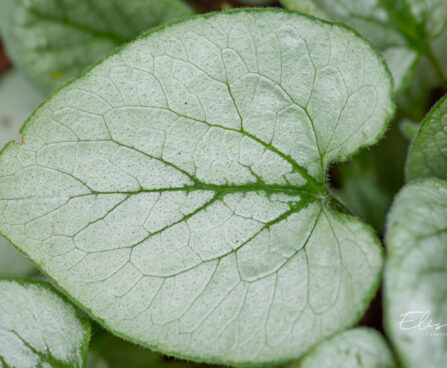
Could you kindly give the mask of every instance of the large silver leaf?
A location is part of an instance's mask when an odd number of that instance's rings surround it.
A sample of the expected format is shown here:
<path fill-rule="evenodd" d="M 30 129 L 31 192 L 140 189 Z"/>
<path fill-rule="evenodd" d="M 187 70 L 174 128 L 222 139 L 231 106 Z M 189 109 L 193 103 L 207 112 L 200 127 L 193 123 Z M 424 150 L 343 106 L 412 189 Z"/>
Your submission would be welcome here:
<path fill-rule="evenodd" d="M 23 129 L 24 145 L 9 144 L 0 157 L 0 231 L 29 256 L 95 318 L 117 334 L 166 353 L 194 359 L 233 364 L 276 362 L 296 358 L 318 341 L 353 324 L 360 318 L 377 288 L 382 262 L 381 246 L 371 229 L 353 218 L 332 211 L 326 188 L 326 169 L 331 162 L 347 158 L 363 146 L 374 143 L 382 134 L 393 111 L 391 80 L 381 58 L 369 44 L 347 28 L 279 10 L 245 10 L 199 17 L 151 32 L 100 63 L 81 78 L 56 93 L 34 113 Z"/>

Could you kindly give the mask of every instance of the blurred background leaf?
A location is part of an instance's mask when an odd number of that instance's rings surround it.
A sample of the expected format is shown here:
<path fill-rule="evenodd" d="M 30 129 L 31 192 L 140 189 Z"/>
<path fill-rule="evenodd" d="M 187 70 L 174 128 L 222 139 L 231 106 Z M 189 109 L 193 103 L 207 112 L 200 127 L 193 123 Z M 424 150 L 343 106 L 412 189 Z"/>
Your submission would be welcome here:
<path fill-rule="evenodd" d="M 181 0 L 97 0 L 93 1 L 49 0 L 30 1 L 26 0 L 2 0 L 2 28 L 3 39 L 9 56 L 16 66 L 44 91 L 49 92 L 80 75 L 82 71 L 106 55 L 115 48 L 134 39 L 143 32 L 160 25 L 192 15 L 194 10 Z"/>
<path fill-rule="evenodd" d="M 44 99 L 44 95 L 39 92 L 16 70 L 9 69 L 10 66 L 5 57 L 0 57 L 0 64 L 3 65 L 3 73 L 0 72 L 0 149 L 8 142 L 14 140 L 20 144 L 21 138 L 19 131 L 23 123 L 37 106 Z M 25 256 L 21 254 L 4 238 L 0 234 L 0 276 L 28 276 L 34 272 L 35 268 Z"/>

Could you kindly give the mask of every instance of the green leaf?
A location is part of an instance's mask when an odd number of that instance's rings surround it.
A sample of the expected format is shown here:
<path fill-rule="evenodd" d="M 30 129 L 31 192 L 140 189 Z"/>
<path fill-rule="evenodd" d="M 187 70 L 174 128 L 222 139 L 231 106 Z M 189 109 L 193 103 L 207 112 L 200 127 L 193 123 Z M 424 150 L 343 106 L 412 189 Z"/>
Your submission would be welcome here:
<path fill-rule="evenodd" d="M 26 119 L 45 97 L 38 92 L 16 71 L 11 71 L 0 78 L 0 149 L 9 141 L 14 140 L 20 143 L 21 139 L 19 132 L 21 126 Z M 31 273 L 34 269 L 31 263 L 12 246 L 7 240 L 0 236 L 0 276 L 25 276 Z"/>
<path fill-rule="evenodd" d="M 390 196 L 378 182 L 377 173 L 373 164 L 364 160 L 355 160 L 339 170 L 341 184 L 341 188 L 335 191 L 336 196 L 344 203 L 351 213 L 372 226 L 378 233 L 382 233 L 384 227 L 385 219 L 391 200 Z"/>
<path fill-rule="evenodd" d="M 90 346 L 90 355 L 95 352 L 96 358 L 101 357 L 104 368 L 120 368 L 124 367 L 141 368 L 180 368 L 183 362 L 189 368 L 198 368 L 198 365 L 177 360 L 173 360 L 168 363 L 163 355 L 142 348 L 134 344 L 125 341 L 102 330 L 100 330 L 93 334 L 92 340 Z M 93 357 L 88 359 L 93 360 Z"/>
<path fill-rule="evenodd" d="M 446 27 L 447 23 L 447 2 L 444 0 L 432 0 L 428 1 L 424 0 L 400 0 L 404 5 L 402 6 L 408 6 L 412 15 L 416 19 L 417 23 L 423 25 L 427 37 L 434 38 L 440 34 Z"/>
<path fill-rule="evenodd" d="M 380 56 L 370 45 L 344 26 L 325 23 L 298 14 L 268 8 L 211 14 L 157 29 L 103 61 L 81 78 L 56 93 L 35 112 L 23 129 L 25 145 L 7 145 L 0 157 L 0 230 L 95 318 L 117 334 L 159 351 L 193 359 L 233 364 L 275 362 L 296 358 L 319 340 L 352 325 L 363 314 L 378 285 L 382 262 L 381 245 L 369 227 L 348 216 L 340 215 L 327 206 L 326 169 L 331 162 L 348 158 L 361 147 L 374 143 L 382 135 L 393 110 L 391 79 Z"/>
<path fill-rule="evenodd" d="M 213 368 L 209 365 L 182 360 L 169 358 L 161 354 L 143 348 L 137 345 L 125 341 L 106 332 L 98 327 L 98 329 L 92 333 L 92 340 L 90 344 L 89 361 L 88 368 L 121 368 L 125 367 L 138 368 Z"/>
<path fill-rule="evenodd" d="M 407 165 L 407 179 L 410 180 L 418 178 L 423 178 L 432 177 L 436 178 L 447 179 L 447 96 L 445 96 L 434 107 L 421 124 L 417 133 L 414 139 L 409 153 Z"/>
<path fill-rule="evenodd" d="M 133 39 L 143 31 L 161 24 L 191 15 L 193 10 L 179 0 L 80 0 L 76 1 L 66 0 L 1 0 L 6 1 L 7 21 L 4 26 L 4 38 L 8 53 L 14 63 L 45 91 L 50 91 L 79 75 L 83 70 L 118 46 Z"/>
<path fill-rule="evenodd" d="M 420 124 L 408 119 L 402 119 L 399 124 L 400 129 L 402 133 L 407 139 L 412 140 L 415 136 L 416 135 L 419 128 Z"/>
<path fill-rule="evenodd" d="M 280 0 L 280 2 L 285 8 L 293 11 L 297 11 L 317 17 L 326 20 L 331 20 L 327 13 L 314 2 L 314 0 Z"/>
<path fill-rule="evenodd" d="M 440 91 L 447 90 L 447 63 L 441 61 L 447 60 L 447 30 L 445 30 L 442 35 L 428 44 L 431 51 L 431 59 L 426 55 L 422 55 L 419 63 L 415 71 L 414 77 L 406 90 L 398 96 L 397 104 L 399 105 L 399 109 L 407 117 L 414 121 L 419 121 L 423 119 L 426 113 L 433 106 L 433 94 L 438 95 Z"/>
<path fill-rule="evenodd" d="M 396 368 L 397 366 L 390 350 L 385 340 L 377 331 L 367 328 L 356 328 L 342 333 L 323 342 L 318 346 L 300 362 L 298 368 L 363 368 L 367 367 L 376 368 Z"/>
<path fill-rule="evenodd" d="M 77 368 L 85 367 L 90 336 L 90 327 L 88 321 L 47 283 L 8 279 L 0 279 L 0 367 L 5 368 L 32 367 Z"/>
<path fill-rule="evenodd" d="M 388 218 L 388 230 L 386 236 L 388 255 L 385 274 L 385 315 L 387 332 L 395 347 L 400 359 L 406 368 L 433 367 L 443 367 L 447 358 L 447 341 L 445 337 L 447 318 L 445 299 L 447 291 L 447 182 L 440 180 L 419 180 L 406 185 L 396 198 Z M 440 328 L 430 327 L 438 323 L 445 326 Z"/>

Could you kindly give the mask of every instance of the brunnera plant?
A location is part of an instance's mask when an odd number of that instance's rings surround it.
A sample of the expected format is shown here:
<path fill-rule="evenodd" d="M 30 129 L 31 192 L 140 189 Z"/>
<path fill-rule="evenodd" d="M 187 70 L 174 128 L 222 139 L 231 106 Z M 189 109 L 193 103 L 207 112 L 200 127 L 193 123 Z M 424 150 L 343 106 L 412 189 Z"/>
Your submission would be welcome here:
<path fill-rule="evenodd" d="M 407 179 L 411 181 L 404 187 L 396 197 L 388 218 L 386 241 L 388 256 L 385 269 L 384 287 L 385 315 L 385 327 L 403 366 L 409 368 L 415 368 L 426 364 L 431 367 L 440 367 L 445 363 L 447 356 L 447 341 L 445 337 L 445 320 L 447 320 L 447 310 L 445 306 L 445 296 L 447 292 L 447 186 L 446 178 L 447 126 L 447 96 L 444 96 L 425 118 L 413 140 L 408 157 L 407 166 Z"/>
<path fill-rule="evenodd" d="M 361 327 L 345 331 L 331 338 L 324 341 L 309 353 L 296 366 L 296 368 L 320 368 L 324 367 L 339 368 L 360 368 L 364 367 L 387 368 L 396 368 L 396 363 L 392 353 L 383 337 L 378 332 L 373 329 Z"/>
<path fill-rule="evenodd" d="M 34 1 L 24 0 L 2 0 L 0 7 L 0 28 L 9 56 L 15 64 L 20 69 L 39 87 L 46 92 L 50 92 L 70 80 L 79 76 L 84 69 L 100 59 L 115 48 L 135 38 L 142 32 L 159 25 L 192 15 L 194 11 L 181 0 L 95 0 L 91 1 L 49 0 Z"/>
<path fill-rule="evenodd" d="M 415 368 L 427 363 L 431 367 L 441 367 L 445 363 L 447 347 L 443 325 L 447 317 L 445 305 L 447 266 L 447 182 L 439 179 L 422 179 L 408 183 L 396 197 L 388 219 L 388 229 L 386 237 L 388 256 L 385 272 L 385 325 L 387 332 L 404 367 Z"/>
<path fill-rule="evenodd" d="M 422 1 L 418 0 L 373 0 L 369 1 L 347 0 L 280 0 L 286 8 L 311 14 L 324 19 L 342 22 L 351 26 L 372 42 L 382 53 L 393 76 L 395 92 L 399 92 L 405 89 L 411 80 L 417 68 L 421 58 L 427 59 L 428 65 L 424 63 L 424 69 L 432 69 L 443 85 L 447 87 L 447 69 L 438 58 L 437 51 L 433 44 L 434 40 L 439 39 L 447 24 L 447 2 L 443 0 Z"/>
<path fill-rule="evenodd" d="M 375 143 L 382 135 L 394 110 L 391 78 L 379 53 L 366 41 L 346 27 L 277 9 L 234 11 L 201 16 L 153 30 L 103 60 L 78 79 L 56 92 L 35 111 L 22 129 L 23 144 L 7 144 L 0 156 L 0 232 L 25 254 L 94 319 L 118 335 L 163 353 L 195 360 L 236 365 L 274 363 L 296 359 L 321 340 L 357 323 L 378 288 L 383 263 L 382 246 L 370 227 L 339 211 L 327 189 L 326 172 L 331 162 L 345 160 L 361 148 Z"/>
<path fill-rule="evenodd" d="M 85 367 L 90 337 L 90 326 L 86 318 L 48 284 L 43 282 L 29 281 L 20 279 L 0 278 L 0 368 L 14 367 L 71 368 L 80 368 Z"/>
<path fill-rule="evenodd" d="M 25 120 L 45 97 L 38 89 L 48 92 L 80 74 L 83 69 L 104 56 L 115 47 L 134 38 L 142 31 L 163 23 L 193 14 L 192 9 L 180 0 L 134 0 L 122 2 L 112 1 L 85 1 L 73 2 L 64 0 L 58 3 L 52 0 L 35 1 L 11 0 L 3 0 L 0 4 L 0 32 L 8 52 L 8 56 L 13 59 L 14 69 L 1 76 L 0 83 L 0 148 L 11 140 L 20 141 L 19 129 Z M 6 239 L 0 236 L 0 276 L 28 276 L 34 269 L 30 262 L 13 248 Z"/>

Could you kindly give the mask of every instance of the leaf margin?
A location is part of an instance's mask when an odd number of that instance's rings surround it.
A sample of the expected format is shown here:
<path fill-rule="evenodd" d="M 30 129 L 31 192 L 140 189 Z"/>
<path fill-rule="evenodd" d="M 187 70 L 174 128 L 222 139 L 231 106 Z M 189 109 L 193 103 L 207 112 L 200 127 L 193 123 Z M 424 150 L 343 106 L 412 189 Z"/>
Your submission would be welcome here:
<path fill-rule="evenodd" d="M 82 353 L 83 363 L 82 368 L 87 368 L 87 363 L 90 343 L 92 335 L 92 328 L 91 324 L 89 320 L 79 308 L 72 302 L 68 296 L 60 291 L 59 287 L 55 287 L 50 283 L 42 280 L 36 279 L 31 279 L 22 277 L 6 276 L 0 277 L 0 282 L 15 282 L 21 286 L 25 286 L 32 285 L 41 287 L 45 289 L 59 298 L 63 303 L 68 304 L 72 308 L 75 313 L 75 315 L 82 325 L 84 332 L 84 338 L 82 342 Z"/>

